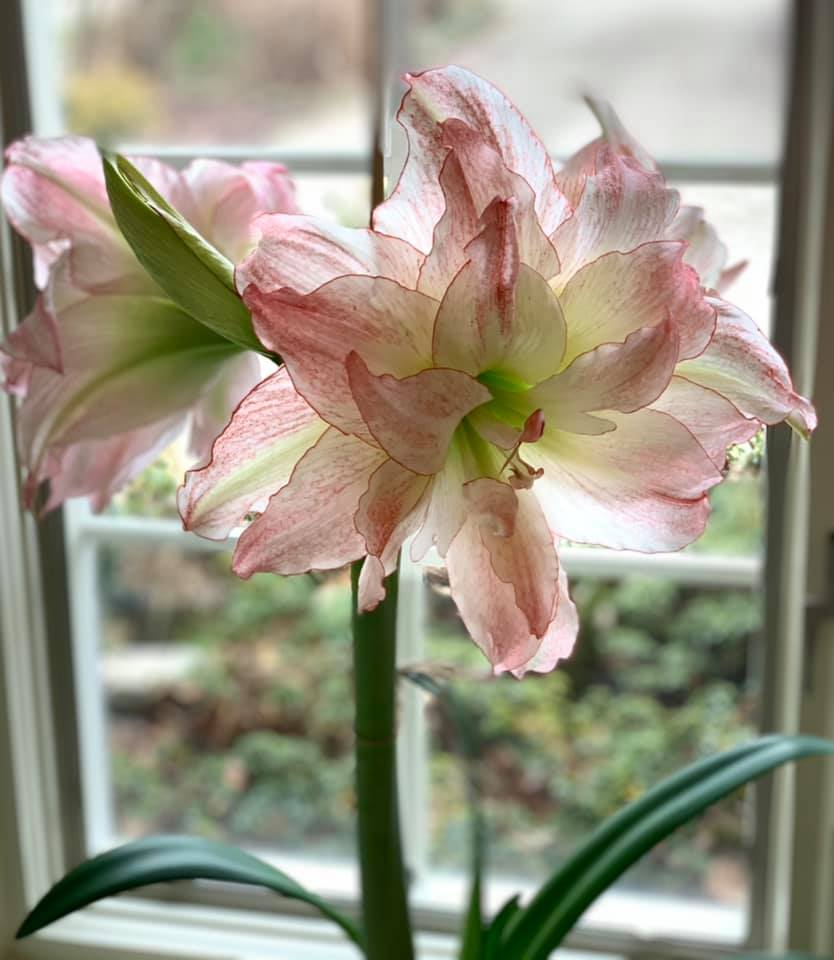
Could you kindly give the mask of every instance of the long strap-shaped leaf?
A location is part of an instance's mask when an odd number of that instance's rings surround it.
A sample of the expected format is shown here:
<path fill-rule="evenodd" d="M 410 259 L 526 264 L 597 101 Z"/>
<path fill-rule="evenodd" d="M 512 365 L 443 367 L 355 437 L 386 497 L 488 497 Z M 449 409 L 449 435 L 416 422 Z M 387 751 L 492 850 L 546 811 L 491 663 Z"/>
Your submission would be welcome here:
<path fill-rule="evenodd" d="M 665 801 L 703 778 L 764 747 L 779 740 L 779 736 L 767 736 L 737 746 L 724 752 L 706 757 L 678 771 L 650 789 L 641 797 L 623 808 L 600 824 L 591 834 L 541 888 L 527 907 L 516 915 L 508 926 L 507 937 L 513 942 L 528 942 L 552 912 L 552 905 L 566 895 L 575 881 L 615 839 Z"/>
<path fill-rule="evenodd" d="M 339 926 L 351 941 L 361 948 L 362 938 L 357 927 L 321 898 L 307 890 L 280 870 L 233 846 L 185 836 L 158 836 L 131 842 L 84 862 L 64 876 L 38 903 L 26 918 L 17 934 L 18 938 L 26 937 L 59 919 L 103 898 L 155 883 L 182 880 L 216 880 L 265 887 L 281 895 L 308 903 Z"/>
<path fill-rule="evenodd" d="M 816 738 L 768 736 L 695 764 L 669 778 L 605 823 L 546 884 L 527 908 L 511 922 L 505 936 L 502 956 L 519 960 L 543 960 L 557 947 L 591 903 L 642 855 L 684 823 L 743 784 L 762 775 L 780 764 L 807 756 L 834 753 L 834 743 Z"/>

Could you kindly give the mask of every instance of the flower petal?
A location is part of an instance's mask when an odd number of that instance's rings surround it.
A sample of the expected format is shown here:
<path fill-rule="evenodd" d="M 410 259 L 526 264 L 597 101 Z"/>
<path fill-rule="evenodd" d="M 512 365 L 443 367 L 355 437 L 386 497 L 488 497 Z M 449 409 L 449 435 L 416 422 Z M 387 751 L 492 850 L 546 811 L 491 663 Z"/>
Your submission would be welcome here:
<path fill-rule="evenodd" d="M 383 580 L 395 570 L 398 555 L 404 541 L 415 531 L 422 521 L 425 513 L 424 495 L 431 481 L 428 477 L 418 475 L 402 467 L 393 460 L 386 460 L 371 476 L 368 488 L 361 498 L 355 519 L 356 527 L 366 540 L 367 554 L 360 576 L 358 599 L 359 612 L 372 609 L 386 596 Z"/>
<path fill-rule="evenodd" d="M 287 483 L 298 461 L 318 440 L 328 427 L 296 391 L 284 367 L 257 386 L 243 399 L 225 430 L 215 440 L 208 465 L 189 471 L 178 493 L 178 504 L 185 528 L 211 539 L 225 539 L 250 511 L 263 509 L 269 497 Z"/>
<path fill-rule="evenodd" d="M 621 341 L 638 329 L 663 323 L 670 315 L 679 339 L 681 358 L 695 356 L 705 348 L 715 328 L 715 309 L 703 296 L 697 274 L 682 262 L 684 247 L 680 242 L 649 242 L 628 253 L 609 253 L 583 267 L 571 280 L 559 298 L 567 325 L 568 339 L 563 365 L 604 343 Z"/>
<path fill-rule="evenodd" d="M 28 476 L 24 488 L 24 507 L 34 509 L 37 491 L 42 481 L 49 480 L 49 494 L 39 512 L 46 513 L 70 498 L 88 496 L 93 512 L 100 513 L 116 493 L 154 461 L 161 451 L 174 441 L 183 428 L 186 417 L 182 414 L 177 414 L 137 429 L 120 433 L 104 439 L 84 441 L 63 448 L 59 447 L 51 448 Z"/>
<path fill-rule="evenodd" d="M 558 561 L 553 540 L 533 491 L 518 491 L 518 508 L 513 534 L 507 538 L 490 531 L 477 515 L 469 517 L 449 548 L 447 562 L 452 595 L 469 633 L 497 670 L 519 669 L 533 657 L 557 612 Z M 536 622 L 531 624 L 528 611 Z"/>
<path fill-rule="evenodd" d="M 372 370 L 404 378 L 431 365 L 431 337 L 437 305 L 436 301 L 387 279 L 357 276 L 336 278 L 308 295 L 301 295 L 289 289 L 263 294 L 253 285 L 246 289 L 244 300 L 252 312 L 255 330 L 261 341 L 283 357 L 296 387 L 323 418 L 343 431 L 370 438 L 365 422 L 356 406 L 348 381 L 345 361 L 351 350 L 359 353 Z"/>
<path fill-rule="evenodd" d="M 795 392 L 785 363 L 751 319 L 739 309 L 719 299 L 710 299 L 710 303 L 717 309 L 717 322 L 714 336 L 703 353 L 678 365 L 676 371 L 678 375 L 717 392 L 728 400 L 744 415 L 772 425 L 785 420 L 802 435 L 807 436 L 816 428 L 817 418 L 813 406 Z"/>
<path fill-rule="evenodd" d="M 29 389 L 18 418 L 20 441 L 27 467 L 37 473 L 37 465 L 50 447 L 63 447 L 76 442 L 103 439 L 114 434 L 128 432 L 185 411 L 199 399 L 207 382 L 211 382 L 226 361 L 239 353 L 168 301 L 150 297 L 99 295 L 82 301 L 60 312 L 60 329 L 63 375 L 41 366 L 33 369 Z"/>
<path fill-rule="evenodd" d="M 560 661 L 567 658 L 571 653 L 578 633 L 579 625 L 577 609 L 569 595 L 567 577 L 563 567 L 559 570 L 559 596 L 556 614 L 534 655 L 520 667 L 511 671 L 516 677 L 521 678 L 528 672 L 549 672 L 555 668 Z"/>
<path fill-rule="evenodd" d="M 457 443 L 453 440 L 442 468 L 431 480 L 431 485 L 427 492 L 427 508 L 424 521 L 411 544 L 410 551 L 412 560 L 419 562 L 434 544 L 441 557 L 445 557 L 450 544 L 466 520 L 467 504 L 463 490 L 467 477 L 462 453 Z"/>
<path fill-rule="evenodd" d="M 366 550 L 365 540 L 356 528 L 355 518 L 360 498 L 367 489 L 370 477 L 386 458 L 384 454 L 355 437 L 347 436 L 329 427 L 297 463 L 288 483 L 272 497 L 265 512 L 253 522 L 241 536 L 234 557 L 233 569 L 237 575 L 246 578 L 257 572 L 264 571 L 287 575 L 319 570 L 336 569 L 362 556 Z"/>
<path fill-rule="evenodd" d="M 407 240 L 423 252 L 431 250 L 433 230 L 446 208 L 438 177 L 446 152 L 442 144 L 442 123 L 453 118 L 462 121 L 477 131 L 489 147 L 496 151 L 507 168 L 525 179 L 535 193 L 537 215 L 548 236 L 565 217 L 567 210 L 565 199 L 556 187 L 551 161 L 545 148 L 522 115 L 500 91 L 472 73 L 459 67 L 451 66 L 404 77 L 409 87 L 397 117 L 408 135 L 409 153 L 398 183 L 390 198 L 375 210 L 374 228 Z"/>
<path fill-rule="evenodd" d="M 707 490 L 721 480 L 721 473 L 685 426 L 666 414 L 644 409 L 632 414 L 606 413 L 606 418 L 615 424 L 617 430 L 593 436 L 577 435 L 548 428 L 539 442 L 525 449 L 530 464 L 545 471 L 535 484 L 552 529 L 566 539 L 616 548 L 652 552 L 679 550 L 702 533 L 709 511 Z"/>
<path fill-rule="evenodd" d="M 11 144 L 6 153 L 7 167 L 2 180 L 2 201 L 7 215 L 14 226 L 35 248 L 36 260 L 54 262 L 57 242 L 62 250 L 68 250 L 71 276 L 74 283 L 86 291 L 133 293 L 154 291 L 155 287 L 141 268 L 117 228 L 110 209 L 105 187 L 100 155 L 93 141 L 78 137 L 47 139 L 29 137 Z"/>
<path fill-rule="evenodd" d="M 431 368 L 402 379 L 386 374 L 377 376 L 371 373 L 362 357 L 357 352 L 350 352 L 346 362 L 348 379 L 355 402 L 371 434 L 384 450 L 402 466 L 419 474 L 428 475 L 437 473 L 444 464 L 452 437 L 464 416 L 477 406 L 490 400 L 488 389 L 463 372 L 453 369 Z"/>
<path fill-rule="evenodd" d="M 703 208 L 691 206 L 682 206 L 666 234 L 667 239 L 685 241 L 687 245 L 684 262 L 688 264 L 698 273 L 702 286 L 717 290 L 728 256 L 727 247 L 719 238 L 715 228 L 705 220 Z"/>
<path fill-rule="evenodd" d="M 301 293 L 308 293 L 335 278 L 345 275 L 357 275 L 387 277 L 409 288 L 415 288 L 424 257 L 417 249 L 402 240 L 365 229 L 348 228 L 310 217 L 275 214 L 258 217 L 253 224 L 258 240 L 257 248 L 236 267 L 235 282 L 239 291 L 244 294 L 251 284 L 262 296 L 288 286 Z"/>
<path fill-rule="evenodd" d="M 528 266 L 519 263 L 513 201 L 495 199 L 485 213 L 483 231 L 465 248 L 470 260 L 462 268 L 448 289 L 438 311 L 434 329 L 433 356 L 436 364 L 462 370 L 475 376 L 487 371 L 500 372 L 528 383 L 535 383 L 558 369 L 565 345 L 565 326 L 559 302 L 544 279 Z"/>
<path fill-rule="evenodd" d="M 573 424 L 575 414 L 586 414 L 610 409 L 631 413 L 654 402 L 669 384 L 678 356 L 678 337 L 672 321 L 668 317 L 665 322 L 642 328 L 629 335 L 623 343 L 607 343 L 577 357 L 565 370 L 541 383 L 527 394 L 530 403 L 543 411 L 547 423 L 569 432 L 586 433 L 581 424 L 577 430 Z M 603 432 L 593 429 L 586 432 Z"/>
<path fill-rule="evenodd" d="M 207 385 L 201 398 L 192 410 L 189 443 L 190 452 L 196 462 L 203 463 L 209 458 L 213 442 L 228 424 L 232 413 L 250 392 L 267 375 L 262 366 L 273 366 L 258 355 L 247 351 L 229 359 L 219 370 L 212 383 Z"/>
<path fill-rule="evenodd" d="M 295 214 L 299 212 L 294 193 L 294 187 L 285 167 L 280 164 L 261 162 L 250 162 L 235 166 L 216 160 L 200 159 L 191 162 L 181 176 L 191 196 L 194 213 L 193 226 L 231 261 L 237 263 L 252 250 L 258 237 L 251 224 L 257 215 L 275 213 Z"/>
<path fill-rule="evenodd" d="M 628 252 L 643 244 L 665 236 L 679 206 L 679 197 L 676 191 L 668 189 L 661 175 L 645 171 L 630 161 L 614 156 L 611 163 L 597 173 L 586 178 L 580 199 L 572 216 L 561 225 L 551 237 L 561 262 L 561 271 L 554 283 L 558 293 L 582 266 L 612 251 Z"/>
<path fill-rule="evenodd" d="M 762 428 L 759 421 L 744 416 L 727 400 L 715 391 L 699 385 L 680 376 L 673 376 L 664 392 L 651 404 L 651 409 L 658 410 L 672 416 L 686 427 L 695 437 L 719 469 L 724 468 L 728 446 L 748 441 Z"/>

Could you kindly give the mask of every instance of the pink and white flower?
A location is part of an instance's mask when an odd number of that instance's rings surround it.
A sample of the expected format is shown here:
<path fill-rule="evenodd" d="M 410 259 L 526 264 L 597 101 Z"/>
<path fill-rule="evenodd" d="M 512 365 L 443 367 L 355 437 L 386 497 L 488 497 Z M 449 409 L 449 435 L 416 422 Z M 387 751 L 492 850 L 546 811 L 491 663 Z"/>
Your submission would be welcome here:
<path fill-rule="evenodd" d="M 142 268 L 119 231 L 109 206 L 100 157 L 93 141 L 68 137 L 50 140 L 27 138 L 8 148 L 2 186 L 2 203 L 13 226 L 32 244 L 40 294 L 31 315 L 0 345 L 0 363 L 7 391 L 23 398 L 19 414 L 19 444 L 26 473 L 24 500 L 31 507 L 42 480 L 51 481 L 45 510 L 74 495 L 89 495 L 95 509 L 101 509 L 117 489 L 138 472 L 192 420 L 191 448 L 201 458 L 238 403 L 261 377 L 259 358 L 223 340 L 170 302 Z M 296 212 L 292 185 L 283 166 L 250 162 L 239 167 L 200 159 L 181 172 L 156 161 L 138 159 L 135 165 L 184 217 L 234 263 L 254 247 L 253 220 L 259 212 Z"/>
<path fill-rule="evenodd" d="M 375 211 L 373 230 L 346 230 L 298 216 L 261 216 L 259 247 L 237 267 L 237 282 L 262 343 L 283 356 L 286 365 L 248 395 L 214 445 L 211 463 L 188 474 L 179 502 L 185 526 L 209 537 L 223 537 L 253 511 L 257 516 L 240 537 L 233 565 L 239 575 L 333 569 L 364 556 L 358 599 L 362 610 L 379 603 L 403 542 L 412 537 L 410 552 L 419 561 L 433 545 L 446 560 L 452 593 L 469 632 L 498 671 L 549 670 L 572 649 L 578 623 L 556 547 L 560 538 L 640 551 L 676 551 L 701 534 L 708 516 L 708 490 L 721 480 L 727 446 L 785 419 L 806 434 L 816 425 L 812 406 L 794 392 L 784 364 L 750 320 L 717 295 L 726 255 L 700 215 L 682 208 L 649 157 L 602 105 L 603 134 L 556 173 L 545 149 L 518 111 L 493 87 L 462 69 L 451 67 L 410 77 L 400 113 L 411 151 L 393 195 Z"/>

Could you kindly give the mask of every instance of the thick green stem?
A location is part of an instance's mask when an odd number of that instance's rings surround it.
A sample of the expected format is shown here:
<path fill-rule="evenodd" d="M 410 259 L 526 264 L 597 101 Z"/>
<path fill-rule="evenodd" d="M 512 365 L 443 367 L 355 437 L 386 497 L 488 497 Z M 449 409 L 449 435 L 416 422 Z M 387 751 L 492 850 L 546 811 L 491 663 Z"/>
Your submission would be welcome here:
<path fill-rule="evenodd" d="M 373 612 L 359 615 L 355 612 L 360 563 L 352 567 L 357 802 L 358 806 L 358 837 L 363 919 L 368 960 L 413 960 L 414 955 L 407 902 L 406 883 L 399 828 L 396 763 L 396 637 L 397 573 L 386 580 L 387 596 Z"/>

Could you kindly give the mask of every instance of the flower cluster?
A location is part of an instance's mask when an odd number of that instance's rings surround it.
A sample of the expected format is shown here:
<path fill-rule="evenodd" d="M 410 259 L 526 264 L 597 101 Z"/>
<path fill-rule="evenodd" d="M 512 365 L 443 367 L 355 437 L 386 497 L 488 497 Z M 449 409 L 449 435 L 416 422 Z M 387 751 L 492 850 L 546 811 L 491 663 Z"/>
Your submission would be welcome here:
<path fill-rule="evenodd" d="M 45 510 L 72 496 L 89 495 L 95 509 L 102 509 L 116 490 L 147 465 L 190 422 L 192 452 L 202 458 L 237 404 L 262 376 L 259 356 L 240 350 L 177 307 L 145 272 L 120 232 L 110 208 L 100 156 L 94 142 L 72 137 L 48 140 L 26 139 L 10 146 L 2 186 L 3 205 L 11 223 L 34 247 L 36 280 L 41 290 L 32 313 L 0 346 L 0 364 L 6 390 L 23 398 L 18 417 L 18 441 L 25 470 L 24 501 L 31 507 L 42 481 L 49 480 Z M 202 159 L 180 172 L 154 160 L 134 160 L 146 178 L 195 228 L 234 264 L 253 248 L 252 219 L 261 212 L 296 212 L 293 188 L 283 166 L 251 162 L 238 167 Z"/>
<path fill-rule="evenodd" d="M 312 218 L 278 213 L 257 219 L 258 247 L 236 267 L 236 281 L 262 344 L 283 357 L 284 365 L 247 395 L 216 442 L 208 465 L 189 473 L 179 496 L 185 527 L 219 539 L 254 513 L 235 550 L 234 569 L 244 578 L 259 570 L 287 574 L 335 568 L 364 557 L 358 598 L 361 610 L 378 604 L 405 540 L 417 561 L 434 547 L 447 563 L 452 594 L 468 631 L 498 671 L 549 670 L 572 649 L 578 623 L 556 547 L 561 539 L 641 551 L 676 551 L 701 534 L 708 515 L 708 492 L 721 478 L 728 446 L 748 439 L 764 425 L 786 420 L 805 435 L 815 428 L 814 408 L 794 391 L 786 367 L 751 320 L 720 296 L 740 266 L 726 268 L 726 251 L 698 209 L 681 205 L 652 160 L 605 105 L 594 105 L 603 133 L 555 172 L 545 148 L 516 108 L 496 89 L 463 69 L 451 67 L 410 76 L 399 117 L 410 142 L 407 162 L 392 196 L 375 211 L 372 229 L 344 229 Z"/>

